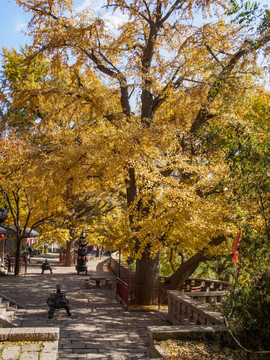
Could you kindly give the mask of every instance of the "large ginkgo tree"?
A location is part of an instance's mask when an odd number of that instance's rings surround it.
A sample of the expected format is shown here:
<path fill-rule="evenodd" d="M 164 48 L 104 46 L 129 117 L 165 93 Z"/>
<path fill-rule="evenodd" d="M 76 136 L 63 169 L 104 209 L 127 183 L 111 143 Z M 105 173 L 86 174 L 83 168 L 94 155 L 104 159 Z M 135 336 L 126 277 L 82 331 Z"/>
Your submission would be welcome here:
<path fill-rule="evenodd" d="M 86 8 L 75 6 L 71 0 L 17 0 L 17 4 L 33 15 L 29 26 L 33 41 L 28 59 L 28 64 L 42 54 L 50 58 L 50 67 L 56 78 L 63 76 L 62 70 L 64 65 L 73 79 L 69 86 L 61 87 L 61 81 L 50 86 L 47 82 L 27 85 L 16 94 L 18 102 L 23 97 L 32 101 L 41 126 L 50 125 L 53 118 L 59 134 L 72 128 L 74 141 L 69 144 L 79 144 L 73 165 L 74 179 L 87 178 L 91 188 L 106 197 L 113 196 L 128 219 L 130 252 L 136 259 L 136 283 L 142 285 L 153 285 L 158 284 L 160 252 L 163 248 L 172 248 L 176 255 L 184 252 L 188 259 L 182 263 L 169 280 L 171 285 L 177 285 L 184 281 L 200 263 L 214 255 L 216 247 L 227 242 L 236 232 L 237 222 L 232 215 L 234 210 L 224 190 L 223 179 L 230 169 L 217 149 L 210 157 L 201 139 L 202 134 L 209 124 L 237 121 L 242 117 L 234 111 L 238 102 L 256 86 L 255 79 L 261 76 L 256 60 L 259 52 L 268 48 L 270 39 L 269 26 L 250 31 L 244 26 L 230 23 L 228 18 L 222 16 L 231 6 L 230 2 L 214 0 L 166 0 L 136 0 L 97 2 Z M 55 91 L 58 85 L 57 101 Z"/>

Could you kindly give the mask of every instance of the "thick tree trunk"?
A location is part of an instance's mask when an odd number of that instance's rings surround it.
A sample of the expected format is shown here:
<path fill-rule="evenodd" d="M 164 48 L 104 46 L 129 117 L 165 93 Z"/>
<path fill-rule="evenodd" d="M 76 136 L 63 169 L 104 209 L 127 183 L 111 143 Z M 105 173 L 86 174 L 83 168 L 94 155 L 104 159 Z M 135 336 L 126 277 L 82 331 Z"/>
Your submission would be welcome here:
<path fill-rule="evenodd" d="M 65 266 L 71 266 L 75 264 L 73 264 L 74 250 L 74 239 L 70 239 L 66 244 L 66 251 Z"/>
<path fill-rule="evenodd" d="M 160 258 L 160 254 L 158 253 L 155 258 L 149 258 L 149 257 L 146 251 L 142 254 L 142 258 L 137 260 L 136 263 L 136 285 L 141 285 L 146 286 L 150 284 L 154 286 L 158 285 L 159 283 L 159 274 Z"/>
<path fill-rule="evenodd" d="M 147 250 L 142 254 L 142 258 L 136 261 L 136 274 L 135 281 L 136 285 L 143 286 L 143 288 L 138 288 L 137 294 L 137 300 L 138 304 L 142 305 L 155 304 L 158 298 L 158 293 L 157 289 L 152 286 L 159 286 L 159 280 L 160 258 L 160 252 L 154 258 L 150 258 Z"/>
<path fill-rule="evenodd" d="M 200 252 L 199 252 L 193 256 L 188 260 L 180 265 L 173 275 L 168 279 L 167 284 L 172 287 L 174 287 L 181 286 L 193 273 L 197 268 L 201 262 L 206 261 L 208 258 Z"/>
<path fill-rule="evenodd" d="M 70 239 L 66 244 L 66 251 L 65 266 L 70 266 L 74 265 L 73 258 L 74 260 L 74 252 L 75 236 L 75 232 L 73 228 L 69 229 Z"/>
<path fill-rule="evenodd" d="M 148 248 L 147 247 L 142 254 L 142 257 L 136 261 L 136 271 L 135 284 L 141 286 L 149 287 L 159 285 L 160 254 L 159 252 L 155 257 L 156 258 L 152 258 Z M 136 183 L 135 169 L 131 167 L 128 171 L 129 178 L 127 182 L 127 201 L 128 207 L 134 204 L 134 201 L 136 201 L 137 190 Z M 139 304 L 149 304 L 154 302 L 157 297 L 151 290 L 145 290 L 148 288 L 144 288 L 144 292 L 139 295 L 137 293 L 137 300 Z M 147 216 L 150 208 L 144 207 L 143 209 L 139 200 L 136 207 L 136 211 L 140 212 L 143 216 Z M 130 225 L 133 230 L 138 231 L 138 228 L 134 229 L 134 214 L 131 212 L 129 215 Z M 136 244 L 137 252 L 139 249 L 139 245 L 138 240 L 134 234 L 134 241 Z"/>

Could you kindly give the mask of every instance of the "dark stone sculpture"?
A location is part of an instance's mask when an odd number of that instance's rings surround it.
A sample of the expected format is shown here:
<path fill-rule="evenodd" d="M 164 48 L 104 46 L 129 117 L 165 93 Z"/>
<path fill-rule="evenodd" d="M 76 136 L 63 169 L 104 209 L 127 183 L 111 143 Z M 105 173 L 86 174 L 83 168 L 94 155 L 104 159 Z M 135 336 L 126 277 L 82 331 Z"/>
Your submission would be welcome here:
<path fill-rule="evenodd" d="M 47 259 L 46 259 L 44 263 L 41 265 L 42 273 L 43 275 L 45 270 L 49 270 L 51 273 L 52 275 L 52 269 L 50 264 Z"/>
<path fill-rule="evenodd" d="M 87 260 L 87 254 L 88 252 L 86 238 L 86 236 L 83 231 L 82 233 L 79 237 L 79 239 L 78 243 L 79 247 L 77 251 L 78 254 L 77 261 L 76 269 L 78 274 L 81 272 L 86 272 L 86 276 L 87 274 L 87 264 L 86 266 Z"/>
<path fill-rule="evenodd" d="M 62 289 L 58 283 L 56 287 L 57 291 L 56 293 L 51 293 L 49 298 L 47 299 L 47 303 L 50 308 L 48 312 L 48 317 L 51 318 L 53 317 L 55 310 L 56 309 L 60 309 L 62 308 L 66 310 L 68 316 L 71 316 L 70 310 L 68 304 L 69 302 L 67 298 L 66 297 L 66 293 L 60 290 Z"/>

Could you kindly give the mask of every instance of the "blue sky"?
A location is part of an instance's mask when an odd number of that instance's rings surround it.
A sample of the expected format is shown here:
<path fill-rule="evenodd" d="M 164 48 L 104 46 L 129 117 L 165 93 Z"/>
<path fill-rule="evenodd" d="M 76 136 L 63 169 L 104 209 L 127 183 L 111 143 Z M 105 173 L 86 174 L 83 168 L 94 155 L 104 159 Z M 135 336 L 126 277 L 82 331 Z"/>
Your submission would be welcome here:
<path fill-rule="evenodd" d="M 22 34 L 22 30 L 26 29 L 28 21 L 30 18 L 24 11 L 15 4 L 15 0 L 0 0 L 0 48 L 4 47 L 11 48 L 12 46 L 16 49 L 19 49 L 20 44 L 25 44 L 28 38 Z"/>
<path fill-rule="evenodd" d="M 27 41 L 27 37 L 21 32 L 27 29 L 27 24 L 30 19 L 29 15 L 16 5 L 15 0 L 0 0 L 0 48 L 5 47 L 9 48 L 13 47 L 18 50 L 20 45 L 24 45 Z M 75 7 L 81 10 L 89 5 L 92 1 L 90 0 L 74 0 Z M 258 2 L 261 4 L 265 4 L 269 6 L 269 0 L 259 0 Z M 104 3 L 104 0 L 97 0 L 101 3 Z M 114 19 L 116 21 L 116 15 Z"/>
<path fill-rule="evenodd" d="M 22 8 L 17 6 L 15 0 L 0 0 L 0 50 L 3 47 L 11 48 L 13 47 L 17 50 L 29 40 L 23 33 L 24 30 L 27 30 L 27 25 L 30 19 L 30 15 L 24 12 Z M 91 5 L 93 2 L 93 0 L 73 0 L 74 5 L 75 9 L 80 11 Z M 98 0 L 94 3 L 98 4 L 96 9 L 100 8 L 100 5 L 104 5 L 104 0 Z M 117 15 L 113 17 L 115 24 L 119 19 Z M 110 20 L 113 18 L 111 16 Z"/>

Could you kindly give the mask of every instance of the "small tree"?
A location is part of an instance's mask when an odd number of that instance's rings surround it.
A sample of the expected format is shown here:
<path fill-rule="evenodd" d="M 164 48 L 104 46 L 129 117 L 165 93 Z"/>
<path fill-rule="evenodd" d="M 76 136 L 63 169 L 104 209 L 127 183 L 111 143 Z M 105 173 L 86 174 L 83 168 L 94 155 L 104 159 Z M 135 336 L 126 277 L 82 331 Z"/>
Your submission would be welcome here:
<path fill-rule="evenodd" d="M 48 179 L 49 170 L 44 171 L 44 164 L 39 160 L 35 162 L 31 155 L 31 146 L 26 142 L 18 138 L 11 132 L 6 133 L 1 137 L 0 146 L 1 157 L 0 170 L 1 175 L 0 182 L 0 195 L 8 205 L 10 212 L 10 218 L 16 233 L 16 252 L 15 275 L 19 275 L 22 241 L 31 235 L 31 231 L 45 222 L 50 220 L 63 211 L 63 202 L 61 201 L 60 190 Z"/>

